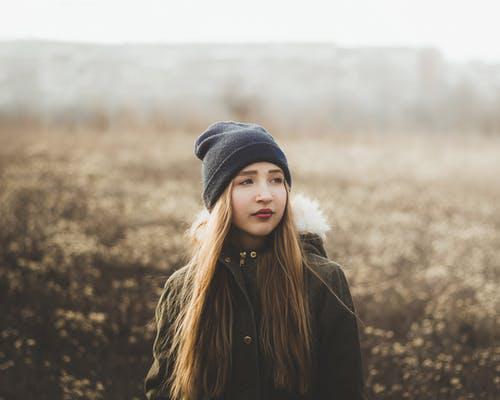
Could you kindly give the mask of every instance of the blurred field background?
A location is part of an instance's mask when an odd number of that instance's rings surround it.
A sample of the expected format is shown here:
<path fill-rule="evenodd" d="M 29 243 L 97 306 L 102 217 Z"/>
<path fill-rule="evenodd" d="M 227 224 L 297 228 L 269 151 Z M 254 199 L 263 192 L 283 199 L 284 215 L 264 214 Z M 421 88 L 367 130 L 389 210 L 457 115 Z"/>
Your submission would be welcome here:
<path fill-rule="evenodd" d="M 144 50 L 96 47 L 74 52 L 73 46 L 21 44 L 14 54 L 3 46 L 2 85 L 0 124 L 0 399 L 143 399 L 143 378 L 150 364 L 154 327 L 151 322 L 160 291 L 167 276 L 186 261 L 182 234 L 201 207 L 200 163 L 193 154 L 193 140 L 209 123 L 223 119 L 254 121 L 267 126 L 286 151 L 294 178 L 293 190 L 317 198 L 333 226 L 325 243 L 330 257 L 344 266 L 361 320 L 361 337 L 368 389 L 373 399 L 495 399 L 500 389 L 499 295 L 500 239 L 499 180 L 500 150 L 498 66 L 475 64 L 449 66 L 436 52 L 399 50 L 375 53 L 376 66 L 359 62 L 364 68 L 353 80 L 381 85 L 369 93 L 360 86 L 341 85 L 349 79 L 331 75 L 330 63 L 342 70 L 341 54 L 327 60 L 327 67 L 320 68 L 328 52 L 324 47 L 314 66 L 304 66 L 302 81 L 296 81 L 296 69 L 287 76 L 247 74 L 251 64 L 226 48 L 225 58 L 217 63 L 222 50 L 205 53 L 175 48 L 192 61 L 176 61 L 167 83 L 152 72 L 156 64 L 136 55 Z M 119 74 L 105 59 L 113 53 L 118 60 L 126 54 L 147 69 L 140 74 Z M 300 51 L 287 49 L 276 62 L 276 51 L 263 50 L 280 68 Z M 198 66 L 199 76 L 182 72 L 186 64 Z M 405 81 L 421 95 L 408 97 L 409 91 L 400 88 Z M 448 67 L 461 72 L 449 83 Z M 86 60 L 80 71 L 72 61 L 79 57 Z M 274 76 L 282 92 L 267 86 Z M 478 70 L 489 71 L 488 79 L 469 72 Z M 365 99 L 357 104 L 356 87 Z M 193 82 L 178 80 L 180 76 L 191 76 Z M 224 74 L 229 69 L 239 80 Z M 400 64 L 408 55 L 413 62 Z M 221 78 L 227 85 L 213 84 Z M 347 52 L 351 61 L 357 52 Z M 159 94 L 170 94 L 169 102 Z"/>

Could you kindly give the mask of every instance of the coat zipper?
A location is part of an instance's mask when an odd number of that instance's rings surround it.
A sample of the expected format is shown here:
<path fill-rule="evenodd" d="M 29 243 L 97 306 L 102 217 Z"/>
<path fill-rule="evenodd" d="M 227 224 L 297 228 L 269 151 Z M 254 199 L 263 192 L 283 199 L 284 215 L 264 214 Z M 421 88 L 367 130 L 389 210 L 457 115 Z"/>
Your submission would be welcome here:
<path fill-rule="evenodd" d="M 245 263 L 246 253 L 245 251 L 241 252 L 240 253 L 240 267 L 244 267 Z"/>

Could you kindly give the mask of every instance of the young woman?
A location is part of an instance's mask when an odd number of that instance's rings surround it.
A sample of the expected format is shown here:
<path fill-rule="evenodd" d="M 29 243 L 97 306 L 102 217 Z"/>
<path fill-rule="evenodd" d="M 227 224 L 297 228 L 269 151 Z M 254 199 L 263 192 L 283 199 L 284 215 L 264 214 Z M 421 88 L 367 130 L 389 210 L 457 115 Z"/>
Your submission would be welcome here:
<path fill-rule="evenodd" d="M 316 203 L 303 196 L 290 197 L 291 177 L 285 155 L 269 133 L 259 125 L 226 121 L 213 124 L 195 140 L 195 154 L 202 162 L 204 209 L 187 232 L 192 244 L 192 254 L 189 263 L 172 274 L 166 282 L 155 312 L 157 332 L 153 347 L 153 362 L 144 382 L 147 399 L 209 400 L 213 399 L 236 400 L 322 399 L 356 400 L 365 398 L 362 364 L 355 310 L 345 275 L 340 266 L 327 258 L 323 243 L 328 226 Z"/>

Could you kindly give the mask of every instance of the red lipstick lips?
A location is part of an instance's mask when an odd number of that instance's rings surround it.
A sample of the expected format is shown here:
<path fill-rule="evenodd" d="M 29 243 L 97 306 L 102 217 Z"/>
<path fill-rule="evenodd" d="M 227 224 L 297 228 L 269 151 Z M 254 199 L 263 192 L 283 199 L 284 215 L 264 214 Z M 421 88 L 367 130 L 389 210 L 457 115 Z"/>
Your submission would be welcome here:
<path fill-rule="evenodd" d="M 264 208 L 251 215 L 261 218 L 266 219 L 271 217 L 273 213 L 274 212 L 270 209 L 268 208 Z"/>

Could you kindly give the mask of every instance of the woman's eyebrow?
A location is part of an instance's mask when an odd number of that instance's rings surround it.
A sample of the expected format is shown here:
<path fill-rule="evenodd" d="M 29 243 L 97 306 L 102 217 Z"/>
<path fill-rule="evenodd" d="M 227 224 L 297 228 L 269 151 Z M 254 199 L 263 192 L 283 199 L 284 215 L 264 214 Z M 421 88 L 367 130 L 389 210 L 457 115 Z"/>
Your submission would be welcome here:
<path fill-rule="evenodd" d="M 238 176 L 242 176 L 253 175 L 257 174 L 258 171 L 254 170 L 246 170 L 239 173 Z M 273 173 L 277 172 L 279 173 L 283 173 L 281 169 L 272 169 L 274 170 L 269 170 L 268 173 Z"/>

